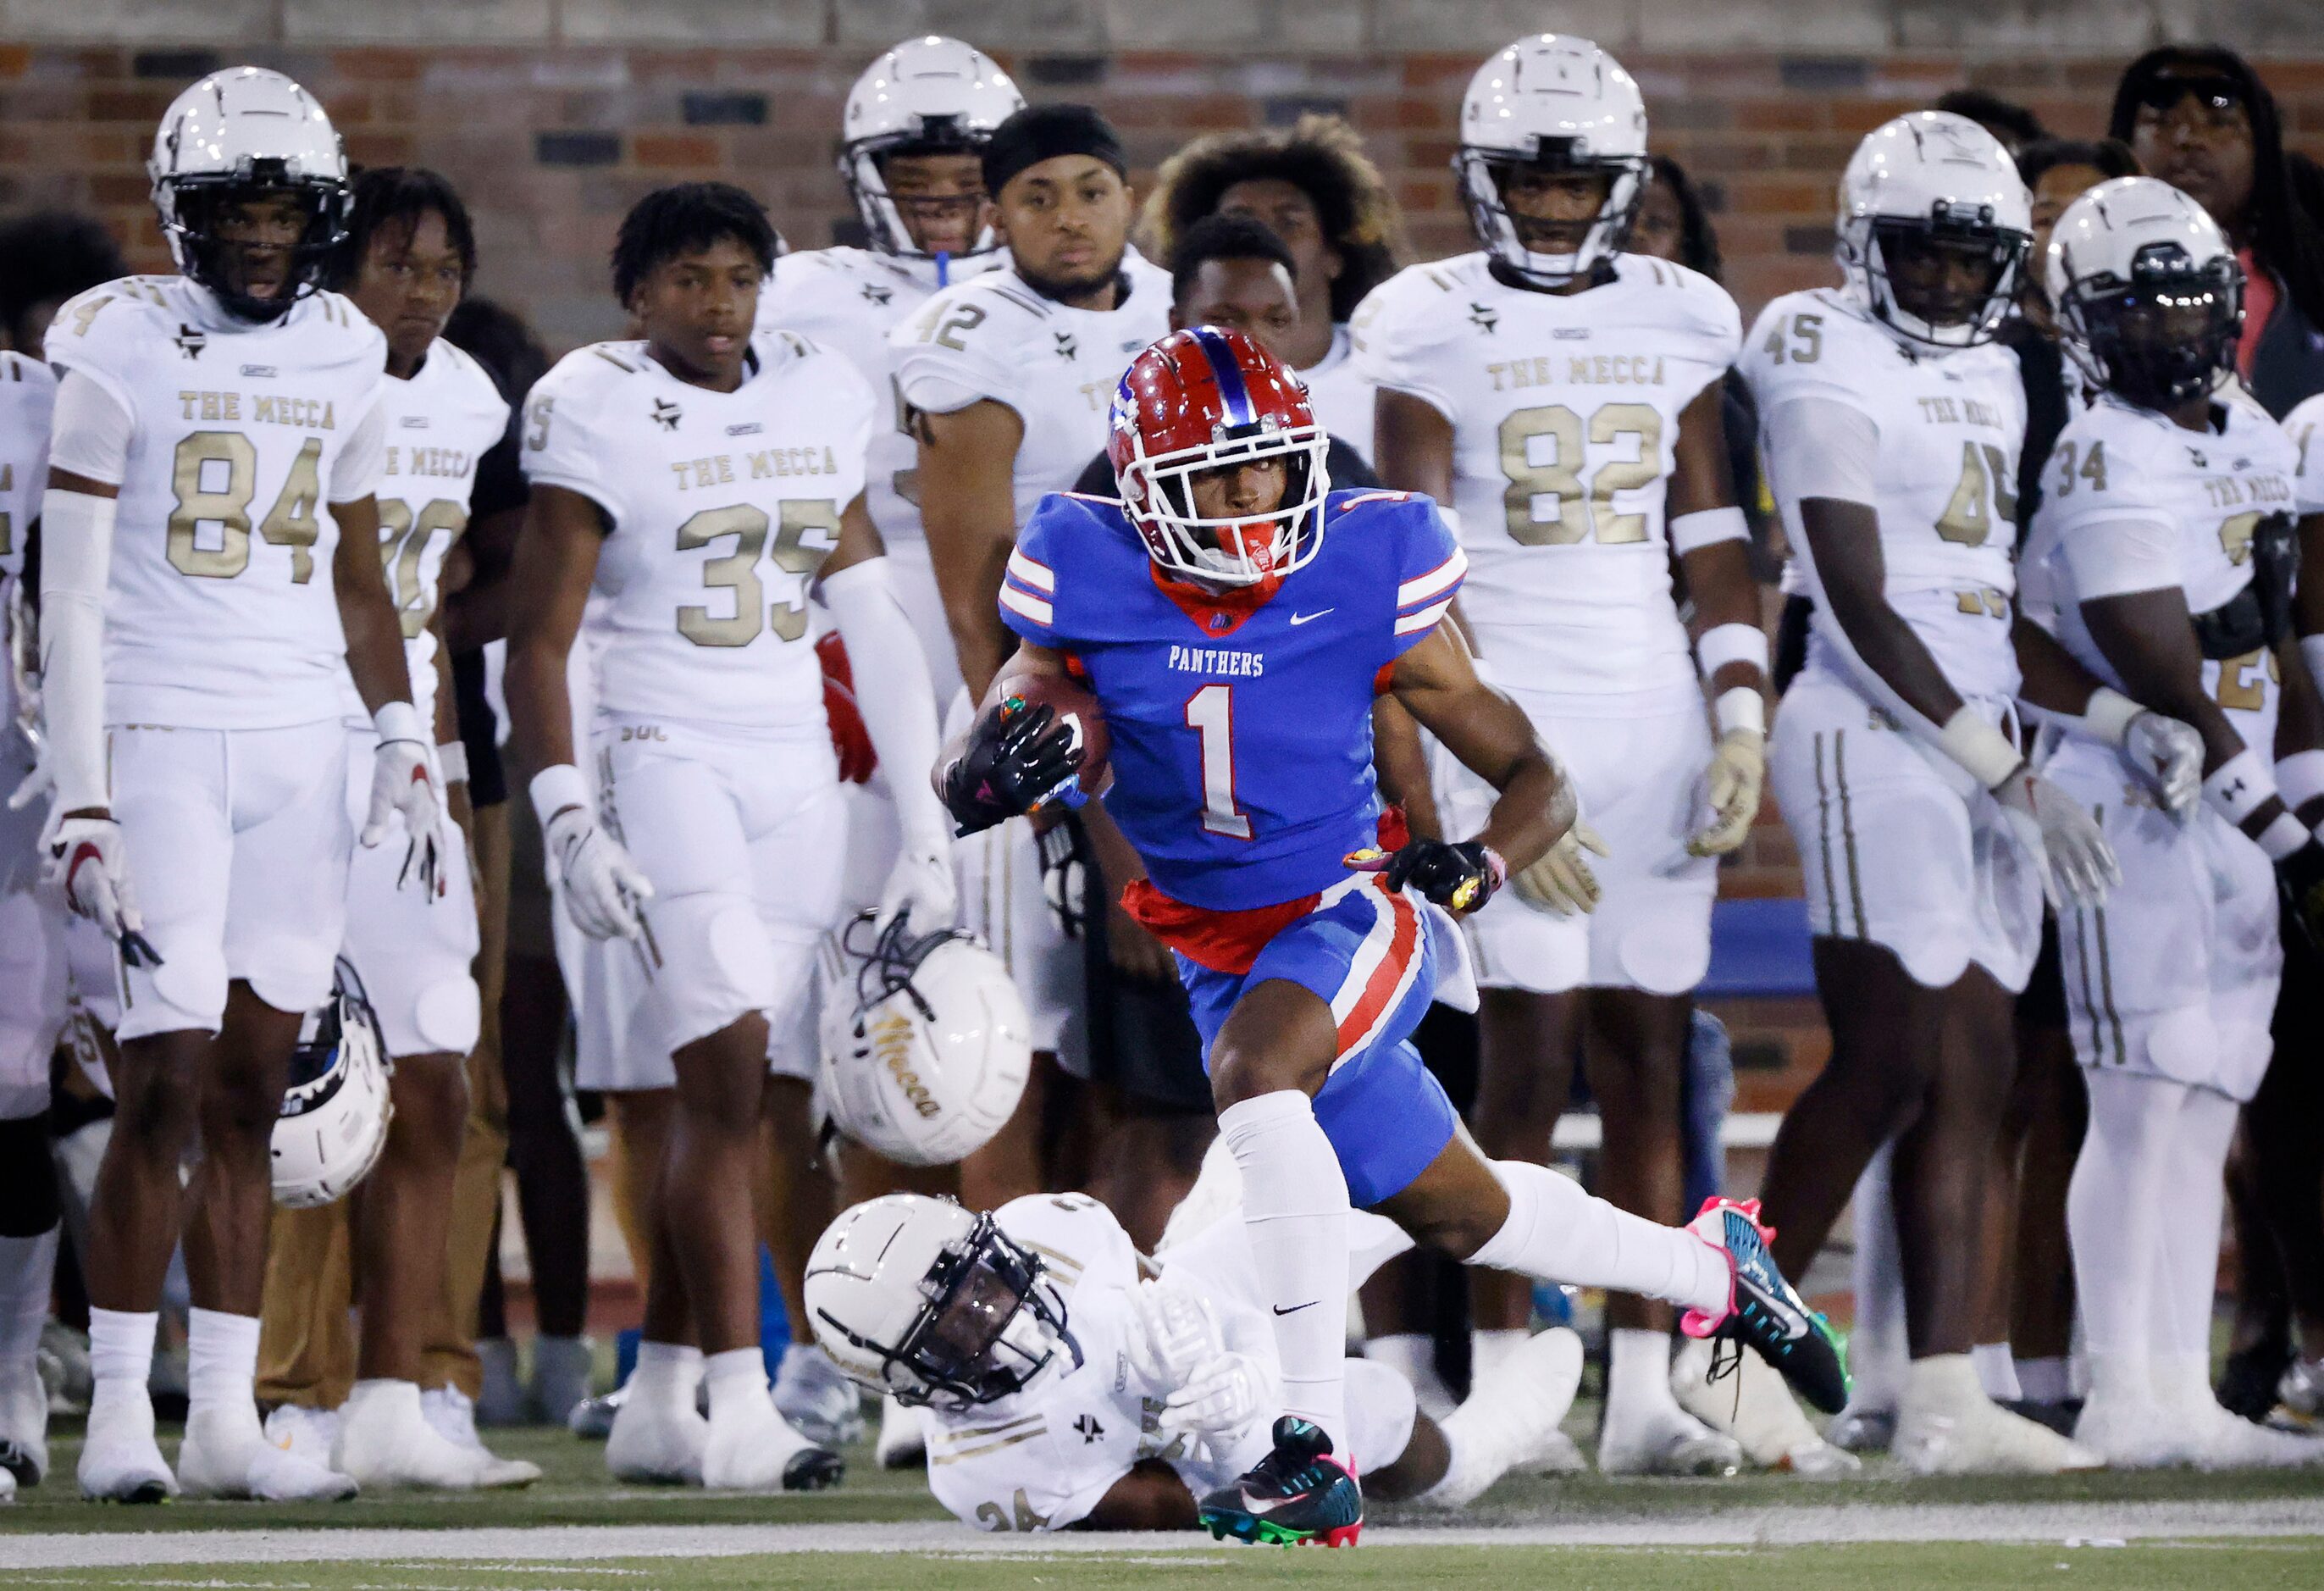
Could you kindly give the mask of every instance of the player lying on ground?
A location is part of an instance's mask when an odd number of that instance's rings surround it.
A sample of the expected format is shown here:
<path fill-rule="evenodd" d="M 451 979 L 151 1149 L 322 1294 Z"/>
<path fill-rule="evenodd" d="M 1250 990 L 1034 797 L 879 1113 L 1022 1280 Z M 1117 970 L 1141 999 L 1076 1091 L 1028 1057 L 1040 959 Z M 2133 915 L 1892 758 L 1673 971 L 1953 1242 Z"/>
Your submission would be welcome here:
<path fill-rule="evenodd" d="M 1475 910 L 1516 870 L 1539 866 L 1573 824 L 1572 795 L 1521 711 L 1477 679 L 1458 634 L 1441 624 L 1466 564 L 1428 499 L 1398 493 L 1330 494 L 1323 438 L 1295 376 L 1242 334 L 1200 328 L 1173 333 L 1135 360 L 1114 398 L 1111 444 L 1122 503 L 1056 494 L 1042 501 L 1010 560 L 1001 611 L 1024 641 L 938 776 L 953 815 L 971 832 L 1068 794 L 1081 775 L 1087 718 L 1102 708 L 1114 746 L 1107 809 L 1148 867 L 1125 903 L 1175 950 L 1202 1034 L 1222 1135 L 1243 1175 L 1246 1226 L 1278 1340 L 1283 1410 L 1275 1451 L 1201 1505 L 1207 1525 L 1250 1540 L 1351 1541 L 1362 1522 L 1342 1395 L 1349 1210 L 1370 1207 L 1462 1261 L 1664 1299 L 1684 1306 L 1687 1330 L 1752 1340 L 1816 1401 L 1838 1408 L 1846 1383 L 1838 1346 L 1766 1259 L 1762 1233 L 1742 1207 L 1710 1205 L 1689 1232 L 1620 1212 L 1543 1167 L 1484 1160 L 1407 1040 L 1458 948 L 1451 913 Z M 1379 800 L 1371 763 L 1370 710 L 1384 689 L 1499 793 L 1482 833 L 1464 842 L 1409 841 Z M 1065 701 L 1070 723 L 1029 691 Z M 1095 693 L 1079 708 L 1069 673 Z"/>
<path fill-rule="evenodd" d="M 961 1521 L 987 1531 L 1188 1529 L 1196 1525 L 1196 1498 L 1231 1483 L 1270 1453 L 1279 1371 L 1263 1281 L 1230 1190 L 1223 1208 L 1191 1195 L 1215 1217 L 1146 1259 L 1105 1206 L 1082 1194 L 1026 1197 L 979 1216 L 949 1201 L 905 1193 L 848 1209 L 824 1235 L 809 1263 L 807 1290 L 814 1327 L 830 1355 L 869 1388 L 930 1410 L 928 1485 Z M 1348 1360 L 1348 1444 L 1375 1495 L 1459 1508 L 1543 1447 L 1571 1404 L 1582 1366 L 1579 1337 L 1563 1328 L 1536 1337 L 1440 1424 L 1416 1413 L 1412 1386 L 1390 1367 Z M 1386 1219 L 1360 1214 L 1351 1219 L 1349 1289 L 1412 1242 Z M 1232 1184 L 1233 1161 L 1214 1152 L 1204 1177 Z"/>

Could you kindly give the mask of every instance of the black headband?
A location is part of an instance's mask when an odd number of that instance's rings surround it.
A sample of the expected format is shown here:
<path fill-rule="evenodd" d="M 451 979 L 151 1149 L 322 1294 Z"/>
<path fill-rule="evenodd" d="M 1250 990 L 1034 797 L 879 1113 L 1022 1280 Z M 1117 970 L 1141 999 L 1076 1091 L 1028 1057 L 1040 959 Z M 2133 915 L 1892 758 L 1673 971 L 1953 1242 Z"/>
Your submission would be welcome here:
<path fill-rule="evenodd" d="M 982 176 L 987 193 L 997 198 L 1007 181 L 1030 166 L 1064 155 L 1082 155 L 1099 161 L 1127 179 L 1127 158 L 1117 134 L 1094 108 L 1081 105 L 1061 104 L 1026 107 L 1011 115 L 994 130 L 982 155 Z"/>

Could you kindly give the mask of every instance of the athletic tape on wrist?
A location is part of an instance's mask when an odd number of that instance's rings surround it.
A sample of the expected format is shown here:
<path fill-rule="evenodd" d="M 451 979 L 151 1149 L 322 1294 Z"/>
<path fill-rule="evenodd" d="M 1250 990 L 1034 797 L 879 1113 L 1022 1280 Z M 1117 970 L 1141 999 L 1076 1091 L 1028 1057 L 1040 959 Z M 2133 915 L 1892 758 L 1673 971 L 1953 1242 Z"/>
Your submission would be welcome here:
<path fill-rule="evenodd" d="M 2312 837 L 2295 817 L 2286 811 L 2272 820 L 2255 841 L 2272 861 L 2280 862 L 2310 843 Z"/>
<path fill-rule="evenodd" d="M 2324 794 L 2324 750 L 2310 750 L 2293 754 L 2275 762 L 2273 772 L 2279 791 L 2289 808 L 2296 812 L 2310 800 Z"/>
<path fill-rule="evenodd" d="M 437 763 L 446 785 L 469 782 L 469 765 L 465 744 L 456 741 L 439 743 L 436 748 Z"/>
<path fill-rule="evenodd" d="M 1714 717 L 1721 735 L 1739 731 L 1748 731 L 1764 735 L 1766 731 L 1765 699 L 1757 689 L 1738 686 L 1721 693 L 1714 702 Z"/>
<path fill-rule="evenodd" d="M 413 741 L 429 745 L 431 737 L 423 731 L 416 708 L 409 700 L 390 700 L 373 716 L 375 728 L 382 741 Z"/>
<path fill-rule="evenodd" d="M 557 812 L 571 806 L 590 809 L 591 803 L 587 782 L 576 766 L 567 763 L 543 768 L 530 782 L 529 791 L 538 819 L 545 827 Z"/>
<path fill-rule="evenodd" d="M 2080 717 L 2083 726 L 2092 736 L 2111 746 L 2119 747 L 2124 745 L 2130 722 L 2145 709 L 2130 698 L 2107 687 L 2100 686 L 2090 696 Z"/>
<path fill-rule="evenodd" d="M 1729 623 L 1711 627 L 1702 635 L 1695 647 L 1702 677 L 1706 680 L 1714 680 L 1720 669 L 1730 663 L 1747 663 L 1757 669 L 1763 676 L 1769 672 L 1770 648 L 1766 634 L 1756 625 L 1741 623 Z"/>
<path fill-rule="evenodd" d="M 1749 541 L 1748 523 L 1740 506 L 1729 506 L 1685 513 L 1668 520 L 1665 532 L 1674 553 L 1683 556 L 1698 549 L 1725 541 Z"/>
<path fill-rule="evenodd" d="M 1989 723 L 1971 706 L 1964 703 L 1941 727 L 1936 742 L 1941 751 L 1975 777 L 1988 791 L 2003 783 L 2024 760 L 2013 740 Z"/>
<path fill-rule="evenodd" d="M 2280 793 L 2272 770 L 2255 750 L 2246 748 L 2203 780 L 2203 799 L 2231 823 L 2239 826 Z"/>

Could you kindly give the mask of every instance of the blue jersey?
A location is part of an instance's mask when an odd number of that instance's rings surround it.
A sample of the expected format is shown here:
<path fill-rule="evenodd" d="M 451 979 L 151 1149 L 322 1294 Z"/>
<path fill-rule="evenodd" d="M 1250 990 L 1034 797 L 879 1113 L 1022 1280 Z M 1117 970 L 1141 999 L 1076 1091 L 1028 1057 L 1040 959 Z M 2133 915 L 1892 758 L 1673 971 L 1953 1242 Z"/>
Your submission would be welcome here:
<path fill-rule="evenodd" d="M 1104 804 L 1166 896 L 1204 911 L 1238 911 L 1297 901 L 1347 879 L 1344 856 L 1375 841 L 1380 806 L 1372 762 L 1370 712 L 1387 666 L 1436 627 L 1467 569 L 1464 556 L 1426 496 L 1374 491 L 1330 494 L 1319 551 L 1271 591 L 1211 596 L 1162 578 L 1119 503 L 1070 494 L 1046 496 L 1021 532 L 1001 595 L 1001 618 L 1024 639 L 1076 658 L 1106 716 L 1113 782 Z"/>

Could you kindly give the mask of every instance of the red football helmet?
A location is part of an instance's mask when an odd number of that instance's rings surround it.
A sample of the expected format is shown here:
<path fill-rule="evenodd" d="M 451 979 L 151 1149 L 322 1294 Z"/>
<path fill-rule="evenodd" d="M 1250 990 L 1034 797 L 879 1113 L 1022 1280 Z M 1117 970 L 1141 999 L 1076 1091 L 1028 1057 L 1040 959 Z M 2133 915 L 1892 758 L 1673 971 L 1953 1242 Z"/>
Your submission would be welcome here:
<path fill-rule="evenodd" d="M 1326 460 L 1329 439 L 1314 419 L 1304 385 L 1287 367 L 1245 333 L 1205 326 L 1176 331 L 1137 356 L 1117 388 L 1111 413 L 1109 452 L 1124 506 L 1157 565 L 1168 574 L 1217 587 L 1245 587 L 1286 575 L 1312 559 L 1321 546 L 1323 503 L 1330 486 Z M 1272 512 L 1239 517 L 1205 518 L 1196 509 L 1191 477 L 1204 471 L 1273 458 L 1286 460 L 1284 499 Z"/>

